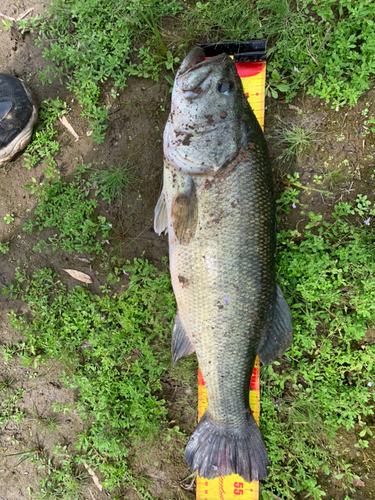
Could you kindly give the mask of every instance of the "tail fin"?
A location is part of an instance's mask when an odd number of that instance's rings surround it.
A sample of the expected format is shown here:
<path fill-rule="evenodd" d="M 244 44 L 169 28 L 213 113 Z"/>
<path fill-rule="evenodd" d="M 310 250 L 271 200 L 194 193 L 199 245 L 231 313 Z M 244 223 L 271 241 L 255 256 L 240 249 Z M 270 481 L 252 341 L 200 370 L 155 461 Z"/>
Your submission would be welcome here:
<path fill-rule="evenodd" d="M 261 480 L 267 477 L 269 461 L 266 449 L 259 429 L 251 413 L 247 414 L 247 422 L 243 427 L 230 429 L 216 424 L 210 417 L 206 411 L 186 446 L 184 458 L 192 471 L 197 470 L 200 476 L 211 480 L 216 477 L 229 475 L 235 473 L 239 475 L 247 482 Z"/>

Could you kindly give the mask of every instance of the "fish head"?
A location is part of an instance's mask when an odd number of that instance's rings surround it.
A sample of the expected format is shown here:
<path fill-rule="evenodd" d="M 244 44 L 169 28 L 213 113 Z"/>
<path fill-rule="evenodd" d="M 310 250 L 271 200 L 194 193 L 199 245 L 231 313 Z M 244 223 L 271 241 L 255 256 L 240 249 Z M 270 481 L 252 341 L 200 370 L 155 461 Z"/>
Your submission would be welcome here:
<path fill-rule="evenodd" d="M 172 96 L 171 112 L 164 133 L 164 153 L 170 164 L 177 169 L 187 174 L 207 174 L 212 175 L 236 157 L 242 145 L 246 145 L 246 129 L 243 118 L 246 114 L 243 110 L 248 104 L 233 60 L 225 53 L 206 60 L 203 49 L 194 48 L 183 61 L 176 75 Z"/>

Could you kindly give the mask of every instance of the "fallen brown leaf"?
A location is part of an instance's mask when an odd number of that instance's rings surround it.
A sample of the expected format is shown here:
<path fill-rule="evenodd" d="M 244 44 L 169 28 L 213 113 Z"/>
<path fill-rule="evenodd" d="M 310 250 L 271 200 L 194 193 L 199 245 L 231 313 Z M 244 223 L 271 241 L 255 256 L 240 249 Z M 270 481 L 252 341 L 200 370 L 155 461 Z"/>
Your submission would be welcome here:
<path fill-rule="evenodd" d="M 290 110 L 291 109 L 296 111 L 300 111 L 300 108 L 294 105 L 289 104 L 288 106 Z"/>
<path fill-rule="evenodd" d="M 90 276 L 86 274 L 76 270 L 70 269 L 63 269 L 63 270 L 75 279 L 82 282 L 87 283 L 92 283 L 92 280 Z"/>
<path fill-rule="evenodd" d="M 94 483 L 99 490 L 102 491 L 103 488 L 102 487 L 97 476 L 96 475 L 89 467 L 86 463 L 83 463 L 84 467 L 85 467 L 92 478 Z"/>
<path fill-rule="evenodd" d="M 365 485 L 365 484 L 362 480 L 354 478 L 353 481 L 353 486 L 356 487 L 364 487 Z"/>
<path fill-rule="evenodd" d="M 79 139 L 79 137 L 78 135 L 75 131 L 72 126 L 68 121 L 65 116 L 60 116 L 58 117 L 60 121 L 71 134 L 76 139 L 76 143 Z"/>
<path fill-rule="evenodd" d="M 76 259 L 86 263 L 90 263 L 90 260 L 89 260 L 85 258 L 75 257 Z"/>

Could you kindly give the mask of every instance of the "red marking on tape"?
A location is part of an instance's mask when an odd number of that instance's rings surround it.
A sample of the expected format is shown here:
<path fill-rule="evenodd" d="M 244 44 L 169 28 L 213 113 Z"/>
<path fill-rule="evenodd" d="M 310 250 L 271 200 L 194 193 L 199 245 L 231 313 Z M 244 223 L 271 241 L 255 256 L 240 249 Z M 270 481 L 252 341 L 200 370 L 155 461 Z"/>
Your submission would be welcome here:
<path fill-rule="evenodd" d="M 198 385 L 204 386 L 205 385 L 204 381 L 200 368 L 198 370 Z"/>
<path fill-rule="evenodd" d="M 219 479 L 219 492 L 220 500 L 224 500 L 224 497 L 225 493 L 223 485 L 224 481 L 224 476 L 220 476 Z"/>
<path fill-rule="evenodd" d="M 258 390 L 259 386 L 259 369 L 258 367 L 254 367 L 254 368 L 251 380 L 250 387 L 253 390 Z"/>
<path fill-rule="evenodd" d="M 236 68 L 240 78 L 250 77 L 258 75 L 263 69 L 264 67 L 264 63 L 262 62 L 254 62 L 248 63 L 250 62 L 245 62 L 243 63 L 236 63 Z"/>

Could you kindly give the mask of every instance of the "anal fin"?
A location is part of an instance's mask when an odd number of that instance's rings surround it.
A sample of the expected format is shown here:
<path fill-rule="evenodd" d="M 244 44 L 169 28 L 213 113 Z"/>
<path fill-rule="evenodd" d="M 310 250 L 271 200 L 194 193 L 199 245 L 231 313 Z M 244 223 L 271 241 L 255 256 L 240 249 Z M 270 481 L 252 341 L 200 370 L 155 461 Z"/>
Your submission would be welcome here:
<path fill-rule="evenodd" d="M 267 365 L 271 364 L 274 360 L 286 351 L 290 346 L 292 339 L 292 318 L 290 310 L 281 290 L 277 284 L 276 286 L 276 301 L 273 318 L 270 328 L 264 332 L 258 347 L 257 353 L 262 364 Z"/>
<path fill-rule="evenodd" d="M 182 324 L 178 313 L 177 312 L 175 319 L 172 336 L 172 347 L 171 345 L 172 353 L 172 360 L 174 365 L 181 357 L 190 354 L 194 352 L 195 348 L 188 336 Z"/>

